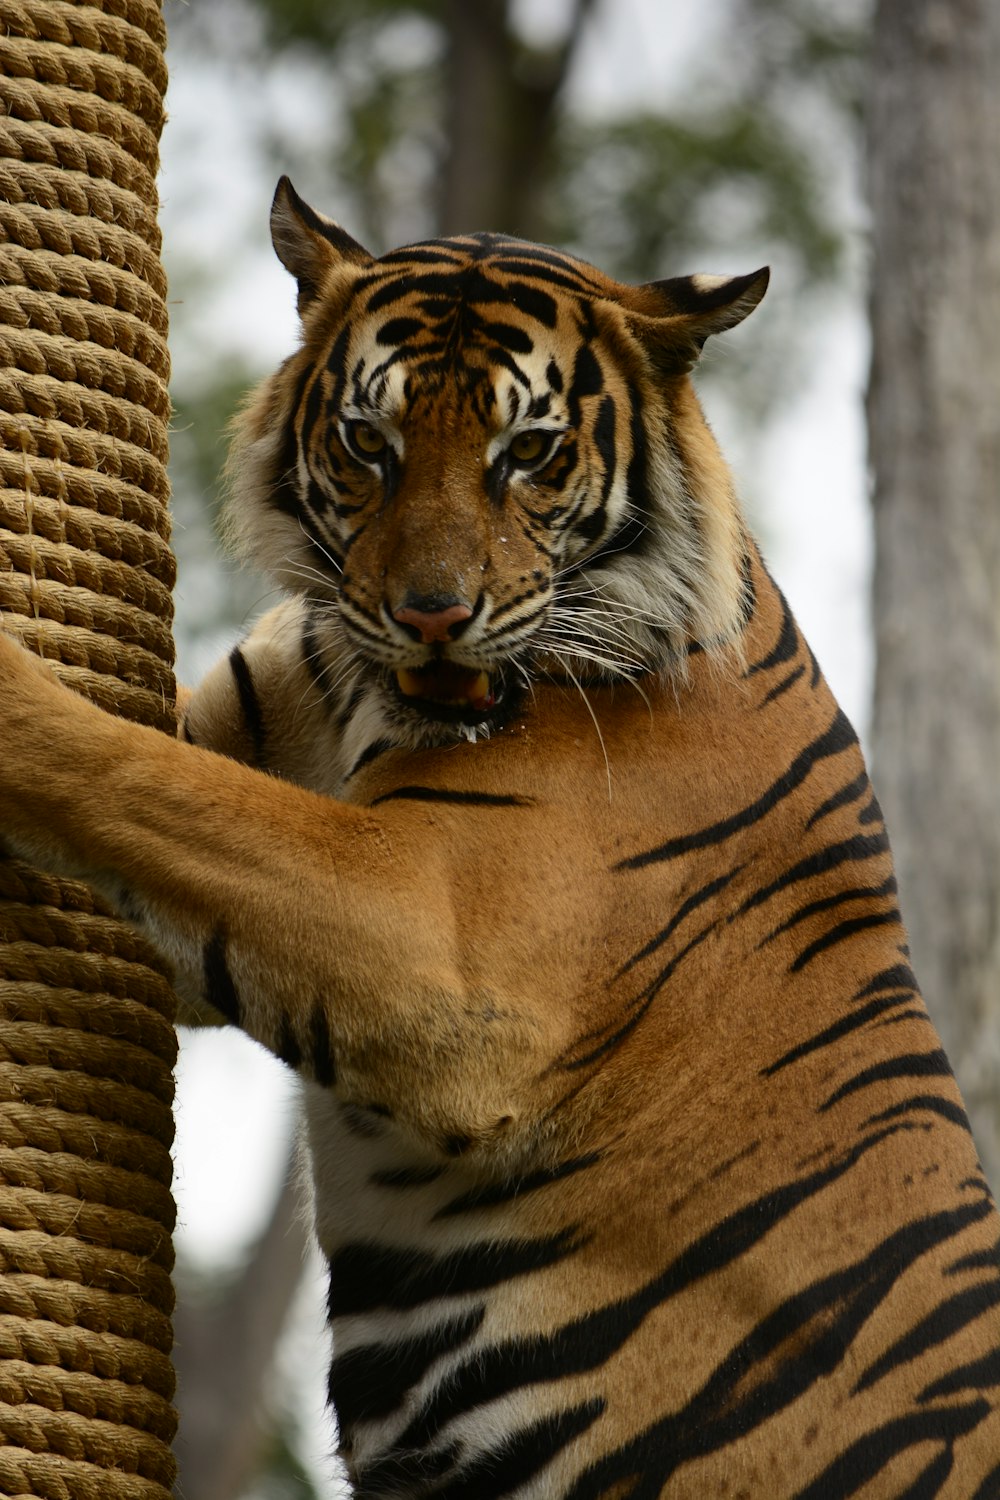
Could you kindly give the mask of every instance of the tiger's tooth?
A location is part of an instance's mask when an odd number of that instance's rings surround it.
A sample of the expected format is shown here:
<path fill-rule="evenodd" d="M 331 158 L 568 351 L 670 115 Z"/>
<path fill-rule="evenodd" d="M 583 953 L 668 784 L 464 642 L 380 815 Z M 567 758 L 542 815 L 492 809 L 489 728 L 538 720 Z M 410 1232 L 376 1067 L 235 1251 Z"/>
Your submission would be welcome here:
<path fill-rule="evenodd" d="M 495 701 L 489 674 L 484 669 L 477 672 L 445 662 L 439 671 L 433 665 L 420 668 L 395 668 L 395 676 L 398 687 L 404 696 L 420 700 L 439 703 L 459 708 L 470 705 L 479 710 L 491 709 Z"/>

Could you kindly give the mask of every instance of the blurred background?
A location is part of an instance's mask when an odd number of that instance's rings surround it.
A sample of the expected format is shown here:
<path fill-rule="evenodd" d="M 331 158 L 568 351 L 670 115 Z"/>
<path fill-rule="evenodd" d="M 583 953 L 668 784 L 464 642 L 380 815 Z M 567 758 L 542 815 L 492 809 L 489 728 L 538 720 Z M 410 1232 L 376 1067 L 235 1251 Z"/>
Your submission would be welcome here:
<path fill-rule="evenodd" d="M 634 0 L 166 0 L 171 78 L 161 180 L 164 256 L 170 282 L 174 403 L 173 458 L 179 677 L 192 684 L 274 598 L 266 581 L 239 572 L 221 554 L 215 533 L 227 421 L 244 392 L 295 346 L 294 286 L 269 247 L 267 213 L 277 175 L 287 171 L 301 194 L 375 252 L 433 234 L 489 227 L 561 245 L 627 280 L 772 266 L 771 290 L 752 320 L 708 349 L 696 383 L 769 560 L 834 690 L 867 743 L 870 732 L 875 657 L 869 604 L 874 551 L 863 406 L 870 359 L 871 228 L 865 188 L 865 98 L 872 76 L 873 2 L 854 0 L 700 0 L 699 5 Z M 324 1412 L 323 1278 L 308 1256 L 294 1191 L 295 1088 L 283 1068 L 240 1036 L 205 1031 L 184 1035 L 178 1106 L 180 1487 L 184 1500 L 305 1500 L 331 1491 L 335 1438 Z"/>

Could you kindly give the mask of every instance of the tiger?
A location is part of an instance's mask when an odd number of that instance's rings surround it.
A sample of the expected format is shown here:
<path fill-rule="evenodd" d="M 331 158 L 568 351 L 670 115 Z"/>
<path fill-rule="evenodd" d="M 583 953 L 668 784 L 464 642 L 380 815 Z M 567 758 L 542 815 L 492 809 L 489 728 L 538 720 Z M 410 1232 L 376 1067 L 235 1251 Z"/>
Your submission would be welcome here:
<path fill-rule="evenodd" d="M 367 1500 L 817 1500 L 1000 1497 L 1000 1227 L 955 1081 L 912 974 L 887 835 L 859 745 L 752 536 L 692 381 L 706 339 L 738 326 L 764 297 L 768 271 L 624 285 L 568 253 L 493 233 L 431 239 L 375 257 L 281 180 L 271 209 L 272 243 L 297 284 L 301 343 L 237 418 L 230 461 L 229 536 L 240 554 L 267 569 L 284 595 L 188 699 L 177 739 L 107 716 L 7 638 L 0 638 L 0 835 L 8 852 L 94 885 L 164 955 L 189 1013 L 239 1026 L 300 1076 L 316 1238 L 328 1268 L 329 1395 L 352 1493 Z"/>

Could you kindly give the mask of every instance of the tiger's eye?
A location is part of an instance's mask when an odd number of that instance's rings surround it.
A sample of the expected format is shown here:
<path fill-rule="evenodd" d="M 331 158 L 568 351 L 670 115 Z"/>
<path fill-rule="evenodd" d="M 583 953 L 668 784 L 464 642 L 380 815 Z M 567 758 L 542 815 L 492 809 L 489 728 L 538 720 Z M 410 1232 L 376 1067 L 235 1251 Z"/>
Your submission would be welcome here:
<path fill-rule="evenodd" d="M 508 451 L 510 455 L 516 462 L 524 464 L 536 463 L 544 457 L 551 446 L 552 434 L 538 429 L 519 432 L 511 441 Z"/>
<path fill-rule="evenodd" d="M 385 451 L 387 444 L 385 436 L 373 425 L 362 420 L 350 423 L 349 432 L 352 443 L 359 452 L 367 457 L 377 457 Z"/>

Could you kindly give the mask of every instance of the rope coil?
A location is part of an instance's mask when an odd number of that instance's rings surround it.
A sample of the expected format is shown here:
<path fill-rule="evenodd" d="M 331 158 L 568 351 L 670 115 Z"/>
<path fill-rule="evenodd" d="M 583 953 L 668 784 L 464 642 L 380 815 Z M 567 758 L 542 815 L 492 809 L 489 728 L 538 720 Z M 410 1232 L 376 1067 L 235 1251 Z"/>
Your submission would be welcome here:
<path fill-rule="evenodd" d="M 167 731 L 172 727 L 171 591 L 174 566 L 168 543 L 166 286 L 159 258 L 155 182 L 166 76 L 162 17 L 155 0 L 0 0 L 0 613 L 4 627 L 49 660 L 62 678 L 106 709 Z M 167 1500 L 174 1479 L 171 1345 L 173 996 L 155 957 L 138 935 L 111 917 L 85 887 L 0 860 L 0 1494 L 43 1500 Z"/>

